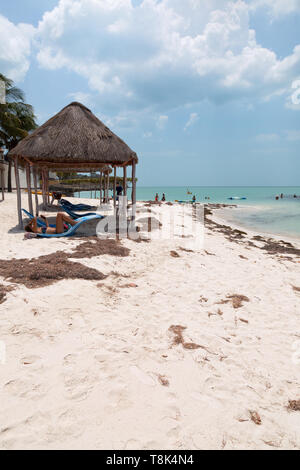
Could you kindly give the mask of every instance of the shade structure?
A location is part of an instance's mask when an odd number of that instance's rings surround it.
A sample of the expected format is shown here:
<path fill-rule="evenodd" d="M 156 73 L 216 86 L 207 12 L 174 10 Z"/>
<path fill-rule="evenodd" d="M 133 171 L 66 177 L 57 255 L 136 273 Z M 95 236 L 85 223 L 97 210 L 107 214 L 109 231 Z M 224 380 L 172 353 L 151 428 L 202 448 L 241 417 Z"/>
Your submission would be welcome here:
<path fill-rule="evenodd" d="M 135 168 L 138 161 L 137 155 L 129 146 L 106 126 L 85 106 L 77 102 L 72 102 L 31 134 L 25 138 L 7 155 L 15 161 L 16 171 L 19 165 L 30 165 L 45 175 L 47 170 L 57 171 L 62 170 L 96 170 L 106 172 L 107 166 L 114 168 L 132 166 L 133 180 L 132 205 L 135 206 L 135 187 L 136 183 L 135 174 Z M 19 219 L 19 225 L 22 226 L 21 211 L 18 207 Z M 21 188 L 18 188 L 18 201 L 20 201 L 19 193 Z M 47 189 L 47 184 L 45 184 L 44 193 Z M 136 216 L 133 208 L 133 218 Z"/>
<path fill-rule="evenodd" d="M 137 163 L 138 159 L 136 153 L 121 139 L 106 126 L 87 108 L 83 105 L 77 102 L 73 102 L 67 106 L 32 133 L 21 141 L 15 148 L 10 151 L 9 156 L 13 157 L 17 156 L 33 163 L 46 166 L 50 168 L 58 168 L 58 164 L 70 164 L 70 166 L 83 164 L 87 165 L 106 164 L 121 166 L 126 165 L 131 165 L 133 161 Z"/>

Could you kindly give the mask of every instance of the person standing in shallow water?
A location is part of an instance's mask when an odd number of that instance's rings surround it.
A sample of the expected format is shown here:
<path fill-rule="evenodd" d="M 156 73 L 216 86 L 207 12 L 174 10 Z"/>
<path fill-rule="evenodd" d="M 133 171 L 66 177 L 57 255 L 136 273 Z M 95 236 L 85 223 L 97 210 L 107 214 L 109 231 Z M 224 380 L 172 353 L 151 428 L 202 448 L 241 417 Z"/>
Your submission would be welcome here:
<path fill-rule="evenodd" d="M 158 202 L 159 198 L 158 192 L 157 194 L 156 192 L 155 198 L 155 202 Z"/>
<path fill-rule="evenodd" d="M 162 195 L 162 197 L 161 201 L 165 202 L 166 201 L 165 194 L 164 192 Z"/>

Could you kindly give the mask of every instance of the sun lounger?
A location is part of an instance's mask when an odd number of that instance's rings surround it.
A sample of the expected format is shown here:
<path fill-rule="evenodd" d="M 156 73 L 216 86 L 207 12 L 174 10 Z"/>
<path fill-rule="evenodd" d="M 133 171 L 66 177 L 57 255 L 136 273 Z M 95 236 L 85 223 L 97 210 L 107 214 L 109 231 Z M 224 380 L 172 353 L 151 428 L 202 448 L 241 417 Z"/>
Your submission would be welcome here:
<path fill-rule="evenodd" d="M 71 210 L 76 210 L 81 211 L 94 209 L 95 206 L 91 206 L 86 204 L 81 203 L 77 204 L 72 204 L 72 203 L 65 199 L 61 199 L 60 203 L 65 205 L 64 206 L 69 208 Z"/>
<path fill-rule="evenodd" d="M 38 218 L 37 219 L 37 226 L 40 227 L 46 227 L 46 223 L 42 220 Z M 27 217 L 31 219 L 34 219 L 34 215 L 31 214 L 31 213 L 24 209 L 22 209 L 22 210 Z M 51 227 L 55 227 L 55 225 L 51 224 L 48 225 Z"/>
<path fill-rule="evenodd" d="M 74 235 L 80 226 L 86 222 L 92 221 L 97 219 L 99 220 L 103 219 L 103 216 L 95 214 L 96 215 L 84 216 L 77 220 L 77 224 L 73 226 L 70 226 L 68 230 L 62 233 L 52 234 L 43 233 L 39 233 L 38 232 L 37 237 L 42 238 L 49 238 L 68 237 Z"/>
<path fill-rule="evenodd" d="M 60 201 L 60 205 L 63 210 L 71 217 L 76 220 L 79 218 L 92 215 L 97 215 L 96 213 L 92 213 L 78 214 L 72 211 L 70 208 Z"/>

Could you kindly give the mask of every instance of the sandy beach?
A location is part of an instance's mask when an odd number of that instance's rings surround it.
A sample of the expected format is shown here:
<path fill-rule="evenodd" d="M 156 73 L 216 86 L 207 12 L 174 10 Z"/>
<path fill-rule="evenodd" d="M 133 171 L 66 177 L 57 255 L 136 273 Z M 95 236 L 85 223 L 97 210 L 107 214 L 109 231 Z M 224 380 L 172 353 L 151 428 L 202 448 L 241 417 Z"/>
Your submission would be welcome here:
<path fill-rule="evenodd" d="M 199 249 L 188 248 L 180 234 L 182 227 L 175 227 L 176 238 L 145 241 L 122 240 L 114 253 L 111 248 L 93 253 L 93 240 L 85 247 L 86 257 L 82 258 L 84 238 L 24 240 L 24 233 L 17 230 L 16 194 L 6 194 L 4 202 L 0 203 L 1 233 L 1 260 L 24 259 L 22 263 L 15 263 L 10 278 L 4 278 L 5 263 L 0 262 L 0 284 L 3 291 L 0 309 L 0 340 L 6 354 L 0 363 L 0 449 L 300 449 L 300 415 L 295 402 L 300 399 L 300 333 L 299 312 L 300 290 L 300 243 L 279 238 L 275 241 L 253 232 L 242 233 L 221 222 L 215 209 L 207 212 L 203 247 Z M 65 256 L 55 252 L 66 253 L 65 267 L 75 262 L 90 269 L 86 272 L 99 279 L 74 279 L 48 280 L 40 285 L 39 278 L 25 279 L 17 275 L 27 270 L 29 259 L 52 255 L 52 262 Z M 158 220 L 171 207 L 165 204 L 150 206 L 139 201 L 137 219 L 154 217 Z M 141 239 L 148 237 L 141 224 Z M 179 204 L 171 208 L 180 211 Z"/>

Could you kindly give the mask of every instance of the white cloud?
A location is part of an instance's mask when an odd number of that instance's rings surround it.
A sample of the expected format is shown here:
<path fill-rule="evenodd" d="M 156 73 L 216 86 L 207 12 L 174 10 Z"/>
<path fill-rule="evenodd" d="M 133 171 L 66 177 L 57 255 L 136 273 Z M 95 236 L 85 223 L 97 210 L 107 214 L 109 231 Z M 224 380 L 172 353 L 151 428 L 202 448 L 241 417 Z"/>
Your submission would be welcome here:
<path fill-rule="evenodd" d="M 256 136 L 256 141 L 264 143 L 265 142 L 274 142 L 278 140 L 280 136 L 274 133 L 269 133 L 271 134 L 260 134 Z"/>
<path fill-rule="evenodd" d="M 274 52 L 259 45 L 256 40 L 255 33 L 249 26 L 249 5 L 243 1 L 207 0 L 145 0 L 135 8 L 129 0 L 60 0 L 56 8 L 45 14 L 38 27 L 38 61 L 42 67 L 52 69 L 67 68 L 86 78 L 91 90 L 97 91 L 103 112 L 118 113 L 120 109 L 153 110 L 163 113 L 174 108 L 207 99 L 219 103 L 229 100 L 243 98 L 251 100 L 264 99 L 285 88 L 300 70 L 300 46 L 289 56 L 280 61 Z"/>
<path fill-rule="evenodd" d="M 291 85 L 291 88 L 289 96 L 287 98 L 286 103 L 286 107 L 290 109 L 296 110 L 300 110 L 300 80 L 299 77 L 296 81 L 295 79 Z"/>
<path fill-rule="evenodd" d="M 279 17 L 279 16 L 293 13 L 300 12 L 300 0 L 254 0 L 251 4 L 251 8 L 255 9 L 262 7 L 266 7 L 270 10 L 271 14 L 275 17 Z"/>
<path fill-rule="evenodd" d="M 0 14 L 0 69 L 3 74 L 14 80 L 22 80 L 28 71 L 30 63 L 29 58 L 31 50 L 31 42 L 35 32 L 35 28 L 30 25 L 21 23 L 17 25 L 15 25 L 6 18 Z"/>
<path fill-rule="evenodd" d="M 189 119 L 185 125 L 184 127 L 184 131 L 185 131 L 195 123 L 198 119 L 198 114 L 196 113 L 191 113 L 189 117 Z"/>
<path fill-rule="evenodd" d="M 285 131 L 286 137 L 286 139 L 291 142 L 300 141 L 300 130 L 287 130 Z"/>
<path fill-rule="evenodd" d="M 74 101 L 79 102 L 83 104 L 88 107 L 92 107 L 92 102 L 91 95 L 87 93 L 81 92 L 75 92 L 73 93 L 69 93 L 67 96 L 71 98 Z"/>
<path fill-rule="evenodd" d="M 153 134 L 152 133 L 151 131 L 148 131 L 143 133 L 143 138 L 151 138 Z"/>
<path fill-rule="evenodd" d="M 166 115 L 160 115 L 157 120 L 157 126 L 160 130 L 164 129 L 168 121 L 168 116 Z"/>
<path fill-rule="evenodd" d="M 153 116 L 163 116 L 173 109 L 207 100 L 217 103 L 241 99 L 246 105 L 261 100 L 269 100 L 278 95 L 290 93 L 289 85 L 300 75 L 300 45 L 287 57 L 279 59 L 274 52 L 257 43 L 255 32 L 250 26 L 249 15 L 253 5 L 264 5 L 271 9 L 273 2 L 267 0 L 254 2 L 221 0 L 143 0 L 136 6 L 129 0 L 59 0 L 57 6 L 51 11 L 45 13 L 38 26 L 34 41 L 38 61 L 41 67 L 52 70 L 65 68 L 85 78 L 93 97 L 92 101 L 101 107 L 101 113 L 108 116 L 115 116 L 114 121 L 127 124 L 128 114 L 143 112 Z M 23 77 L 29 65 L 28 59 L 34 28 L 27 25 L 14 25 L 2 17 L 5 43 L 17 36 L 22 45 L 14 44 L 11 48 L 0 45 L 0 51 L 6 56 L 16 77 Z M 298 0 L 285 0 L 285 12 L 297 9 Z M 275 0 L 276 12 L 283 8 L 283 1 Z M 15 56 L 19 49 L 20 57 Z"/>

